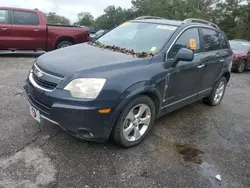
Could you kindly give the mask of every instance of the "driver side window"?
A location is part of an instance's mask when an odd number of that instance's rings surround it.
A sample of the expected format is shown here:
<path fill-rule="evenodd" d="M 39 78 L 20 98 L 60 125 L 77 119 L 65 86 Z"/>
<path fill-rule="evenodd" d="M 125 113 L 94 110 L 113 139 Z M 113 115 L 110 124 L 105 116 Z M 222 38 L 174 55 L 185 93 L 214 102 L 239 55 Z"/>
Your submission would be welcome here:
<path fill-rule="evenodd" d="M 186 48 L 190 49 L 194 51 L 194 53 L 199 53 L 201 51 L 200 40 L 198 28 L 192 28 L 187 30 L 179 37 L 179 38 L 172 47 L 168 54 L 168 59 L 173 59 L 178 51 L 182 48 Z M 193 46 L 190 46 L 191 45 Z"/>

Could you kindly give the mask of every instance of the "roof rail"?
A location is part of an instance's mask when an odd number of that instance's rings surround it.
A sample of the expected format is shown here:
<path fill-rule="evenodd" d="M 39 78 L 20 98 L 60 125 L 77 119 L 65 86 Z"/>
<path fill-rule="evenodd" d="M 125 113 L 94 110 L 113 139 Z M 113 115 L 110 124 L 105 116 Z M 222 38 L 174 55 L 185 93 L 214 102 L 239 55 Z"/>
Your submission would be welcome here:
<path fill-rule="evenodd" d="M 184 23 L 194 22 L 199 23 L 206 24 L 216 28 L 219 29 L 219 27 L 215 24 L 211 22 L 205 20 L 194 18 L 189 18 L 185 20 L 184 19 Z"/>
<path fill-rule="evenodd" d="M 142 16 L 135 18 L 135 20 L 139 20 L 148 19 L 165 19 L 165 18 L 153 16 Z"/>

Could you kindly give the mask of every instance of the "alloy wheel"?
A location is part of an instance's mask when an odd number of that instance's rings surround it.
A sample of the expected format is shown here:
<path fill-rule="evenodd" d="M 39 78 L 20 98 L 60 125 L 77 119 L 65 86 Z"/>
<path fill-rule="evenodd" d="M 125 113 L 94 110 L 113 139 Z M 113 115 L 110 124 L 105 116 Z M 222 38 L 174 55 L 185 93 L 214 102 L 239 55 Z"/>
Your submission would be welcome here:
<path fill-rule="evenodd" d="M 214 100 L 215 103 L 219 103 L 223 96 L 225 89 L 225 85 L 224 81 L 221 81 L 217 89 L 216 90 Z"/>
<path fill-rule="evenodd" d="M 245 62 L 243 61 L 241 61 L 239 67 L 239 72 L 243 72 L 245 68 Z"/>
<path fill-rule="evenodd" d="M 60 47 L 63 48 L 70 46 L 69 44 L 64 44 Z"/>
<path fill-rule="evenodd" d="M 149 107 L 145 104 L 139 104 L 130 110 L 130 111 L 126 117 L 123 124 L 123 135 L 126 140 L 130 142 L 136 141 L 140 139 L 146 132 L 150 124 L 151 120 L 151 111 Z"/>

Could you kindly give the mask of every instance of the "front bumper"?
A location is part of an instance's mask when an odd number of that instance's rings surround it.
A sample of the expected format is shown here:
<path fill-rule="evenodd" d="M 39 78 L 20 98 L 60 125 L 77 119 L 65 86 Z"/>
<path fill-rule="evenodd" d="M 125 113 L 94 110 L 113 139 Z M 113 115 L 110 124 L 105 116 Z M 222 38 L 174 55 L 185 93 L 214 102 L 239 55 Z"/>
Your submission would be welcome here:
<path fill-rule="evenodd" d="M 50 92 L 42 90 L 38 88 L 33 86 L 27 78 L 24 87 L 26 93 L 28 102 L 29 100 L 30 105 L 39 110 L 41 114 L 41 118 L 49 121 L 56 124 L 60 127 L 65 131 L 78 138 L 86 140 L 95 141 L 105 141 L 109 139 L 109 136 L 113 127 L 109 122 L 110 118 L 112 117 L 112 113 L 114 108 L 116 107 L 111 105 L 116 103 L 113 101 L 86 101 L 72 98 L 68 92 L 60 89 L 56 89 Z M 107 114 L 101 114 L 97 110 L 111 108 L 111 112 Z"/>
<path fill-rule="evenodd" d="M 240 59 L 238 58 L 234 58 L 232 62 L 232 68 L 230 69 L 235 70 L 237 68 L 238 64 L 240 61 Z"/>

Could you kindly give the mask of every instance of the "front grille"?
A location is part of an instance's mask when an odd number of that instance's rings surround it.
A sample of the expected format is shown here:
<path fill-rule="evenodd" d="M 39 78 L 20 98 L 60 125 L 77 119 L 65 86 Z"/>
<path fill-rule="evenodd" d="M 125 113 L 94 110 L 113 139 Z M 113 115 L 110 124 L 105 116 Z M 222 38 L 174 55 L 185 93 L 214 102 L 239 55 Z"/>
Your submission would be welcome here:
<path fill-rule="evenodd" d="M 33 75 L 33 78 L 36 83 L 40 86 L 46 89 L 51 89 L 51 90 L 55 89 L 58 84 L 47 81 L 37 77 L 34 73 Z"/>
<path fill-rule="evenodd" d="M 37 100 L 33 97 L 30 95 L 28 95 L 28 99 L 31 104 L 36 108 L 46 114 L 49 115 L 49 114 L 51 110 L 51 108 L 43 103 Z"/>

